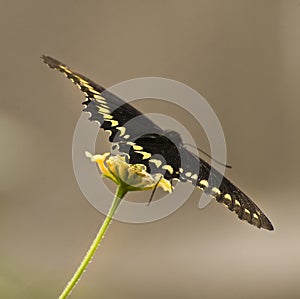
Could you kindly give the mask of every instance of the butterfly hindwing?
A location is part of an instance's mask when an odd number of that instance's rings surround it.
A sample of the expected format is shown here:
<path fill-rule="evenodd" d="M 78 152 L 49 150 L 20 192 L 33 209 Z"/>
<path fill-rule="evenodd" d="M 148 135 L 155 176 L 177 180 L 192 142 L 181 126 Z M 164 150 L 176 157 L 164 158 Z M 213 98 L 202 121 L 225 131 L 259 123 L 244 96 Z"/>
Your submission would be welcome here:
<path fill-rule="evenodd" d="M 240 219 L 245 220 L 249 223 L 258 227 L 270 230 L 273 230 L 273 226 L 269 220 L 260 209 L 248 196 L 225 177 L 220 174 L 217 170 L 213 168 L 205 161 L 188 151 L 183 150 L 180 157 L 185 156 L 185 161 L 188 161 L 183 166 L 184 170 L 181 175 L 180 180 L 187 180 L 204 191 L 206 193 L 210 195 L 219 202 L 222 203 L 237 214 Z"/>
<path fill-rule="evenodd" d="M 135 141 L 135 145 L 129 149 L 130 163 L 134 164 L 139 163 L 146 164 L 148 173 L 162 173 L 166 179 L 178 179 L 182 182 L 189 182 L 198 187 L 221 203 L 222 203 L 237 214 L 240 219 L 245 220 L 249 223 L 269 230 L 273 229 L 272 224 L 255 203 L 243 192 L 215 169 L 210 166 L 207 162 L 180 146 L 180 140 L 177 145 L 164 135 L 153 134 L 149 134 L 143 136 Z"/>

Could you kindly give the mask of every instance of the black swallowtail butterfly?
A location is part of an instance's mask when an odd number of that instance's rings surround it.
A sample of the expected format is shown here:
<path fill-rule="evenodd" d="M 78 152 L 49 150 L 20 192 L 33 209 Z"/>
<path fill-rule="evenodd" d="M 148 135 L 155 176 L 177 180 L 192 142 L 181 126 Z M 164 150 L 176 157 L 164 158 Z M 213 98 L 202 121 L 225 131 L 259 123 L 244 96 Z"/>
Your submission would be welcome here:
<path fill-rule="evenodd" d="M 206 162 L 186 149 L 183 144 L 179 134 L 173 131 L 165 132 L 148 118 L 132 106 L 106 90 L 86 77 L 73 71 L 64 64 L 48 56 L 43 55 L 42 59 L 48 66 L 61 72 L 78 86 L 85 93 L 86 98 L 84 111 L 91 113 L 90 120 L 99 122 L 102 129 L 110 132 L 109 142 L 117 143 L 121 152 L 129 153 L 129 163 L 134 164 L 138 163 L 146 165 L 147 169 L 153 171 L 153 166 L 156 172 L 163 173 L 165 178 L 170 180 L 177 179 L 183 182 L 188 181 L 200 188 L 215 198 L 218 202 L 223 203 L 241 219 L 259 228 L 263 228 L 269 230 L 273 230 L 273 226 L 266 216 L 254 202 L 243 192 L 226 178 L 213 168 Z M 126 123 L 136 117 L 139 117 L 138 130 L 131 126 L 126 126 Z M 214 184 L 215 181 L 222 182 L 217 189 Z M 181 165 L 182 158 L 186 162 L 183 169 Z M 141 132 L 149 132 L 149 127 L 152 132 L 141 135 Z M 156 157 L 163 157 L 162 159 Z"/>

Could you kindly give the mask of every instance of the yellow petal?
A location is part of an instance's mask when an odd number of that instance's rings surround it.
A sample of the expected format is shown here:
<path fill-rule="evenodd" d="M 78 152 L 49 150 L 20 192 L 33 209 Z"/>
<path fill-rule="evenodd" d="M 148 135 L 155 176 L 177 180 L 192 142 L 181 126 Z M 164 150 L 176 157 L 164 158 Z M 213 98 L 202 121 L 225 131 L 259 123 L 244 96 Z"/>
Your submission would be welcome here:
<path fill-rule="evenodd" d="M 172 191 L 172 186 L 169 180 L 167 180 L 163 178 L 159 181 L 158 186 L 158 187 L 162 188 L 165 191 L 171 193 Z"/>
<path fill-rule="evenodd" d="M 107 159 L 109 155 L 110 157 L 110 153 L 105 153 L 102 155 L 93 155 L 86 151 L 85 153 L 87 157 L 91 159 L 92 162 L 96 162 L 97 163 L 102 174 L 104 176 L 112 180 L 117 184 L 118 184 L 118 180 L 105 164 L 105 163 Z"/>

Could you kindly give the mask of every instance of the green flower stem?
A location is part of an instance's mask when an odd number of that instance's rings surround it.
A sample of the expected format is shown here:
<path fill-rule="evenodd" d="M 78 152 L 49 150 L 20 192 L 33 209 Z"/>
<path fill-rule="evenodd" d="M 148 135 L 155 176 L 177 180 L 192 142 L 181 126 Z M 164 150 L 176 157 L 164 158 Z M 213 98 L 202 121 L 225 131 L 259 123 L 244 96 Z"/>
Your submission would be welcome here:
<path fill-rule="evenodd" d="M 108 228 L 114 214 L 122 199 L 128 191 L 125 186 L 119 185 L 116 191 L 114 199 L 109 211 L 97 235 L 81 263 L 77 270 L 59 297 L 59 299 L 65 299 L 71 292 L 79 280 L 81 276 L 86 269 L 102 240 L 104 235 Z"/>

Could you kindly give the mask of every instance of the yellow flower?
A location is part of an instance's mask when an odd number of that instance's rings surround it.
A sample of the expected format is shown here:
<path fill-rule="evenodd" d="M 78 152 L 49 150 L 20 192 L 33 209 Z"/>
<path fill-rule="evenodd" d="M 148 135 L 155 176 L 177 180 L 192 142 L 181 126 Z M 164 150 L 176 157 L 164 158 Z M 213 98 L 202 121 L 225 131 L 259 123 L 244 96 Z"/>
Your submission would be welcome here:
<path fill-rule="evenodd" d="M 114 156 L 109 153 L 105 153 L 102 155 L 93 155 L 86 151 L 86 156 L 91 159 L 91 161 L 97 163 L 103 176 L 110 179 L 118 185 L 122 185 L 127 191 L 137 191 L 148 190 L 153 189 L 157 187 L 161 187 L 165 191 L 172 193 L 172 187 L 170 181 L 164 179 L 161 174 L 157 174 L 151 175 L 146 170 L 146 166 L 142 164 L 131 164 L 127 163 L 124 156 L 116 155 Z"/>

